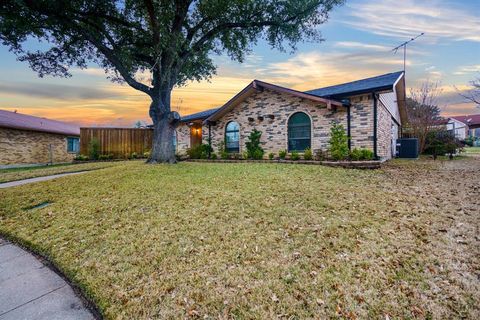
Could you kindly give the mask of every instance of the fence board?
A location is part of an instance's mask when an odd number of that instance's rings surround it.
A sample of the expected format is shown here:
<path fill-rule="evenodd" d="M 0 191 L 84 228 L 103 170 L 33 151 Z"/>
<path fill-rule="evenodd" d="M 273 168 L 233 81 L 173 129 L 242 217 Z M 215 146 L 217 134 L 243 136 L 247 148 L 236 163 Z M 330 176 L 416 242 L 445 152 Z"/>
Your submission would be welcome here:
<path fill-rule="evenodd" d="M 151 149 L 153 136 L 153 129 L 121 128 L 92 128 L 80 128 L 80 154 L 88 155 L 88 147 L 90 142 L 94 137 L 97 138 L 100 143 L 100 154 L 112 154 L 116 157 L 125 157 L 133 153 L 141 154 Z"/>

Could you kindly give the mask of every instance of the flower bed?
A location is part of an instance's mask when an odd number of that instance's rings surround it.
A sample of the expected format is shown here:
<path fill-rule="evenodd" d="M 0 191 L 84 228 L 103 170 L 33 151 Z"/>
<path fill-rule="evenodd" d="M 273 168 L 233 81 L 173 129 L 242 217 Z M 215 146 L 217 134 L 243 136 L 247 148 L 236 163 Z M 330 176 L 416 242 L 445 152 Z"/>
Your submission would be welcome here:
<path fill-rule="evenodd" d="M 320 165 L 353 169 L 377 169 L 381 167 L 382 162 L 377 160 L 361 161 L 326 161 L 304 160 L 258 160 L 230 159 L 226 160 L 212 159 L 188 159 L 185 161 L 194 162 L 199 162 L 222 163 L 270 163 L 293 164 Z"/>

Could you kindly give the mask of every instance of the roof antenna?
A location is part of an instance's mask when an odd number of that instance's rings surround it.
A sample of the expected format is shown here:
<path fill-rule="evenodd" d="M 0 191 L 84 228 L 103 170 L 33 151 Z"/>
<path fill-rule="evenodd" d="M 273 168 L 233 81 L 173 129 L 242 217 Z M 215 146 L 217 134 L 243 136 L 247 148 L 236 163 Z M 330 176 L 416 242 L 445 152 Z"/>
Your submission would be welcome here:
<path fill-rule="evenodd" d="M 403 47 L 403 70 L 405 76 L 406 66 L 406 52 L 407 44 L 408 44 L 413 41 L 422 36 L 426 33 L 423 32 L 418 35 L 403 43 L 396 47 L 391 50 L 396 54 L 398 50 L 402 47 Z"/>

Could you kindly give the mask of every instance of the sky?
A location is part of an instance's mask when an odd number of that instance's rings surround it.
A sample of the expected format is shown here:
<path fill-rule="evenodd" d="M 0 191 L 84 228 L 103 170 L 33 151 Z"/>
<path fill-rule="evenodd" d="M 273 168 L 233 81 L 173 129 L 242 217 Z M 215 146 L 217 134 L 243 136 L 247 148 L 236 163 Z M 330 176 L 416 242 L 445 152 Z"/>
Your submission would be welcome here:
<path fill-rule="evenodd" d="M 469 82 L 480 75 L 480 0 L 453 1 L 439 0 L 416 1 L 412 0 L 347 0 L 346 4 L 333 10 L 327 23 L 320 26 L 324 41 L 315 43 L 307 42 L 298 44 L 296 52 L 271 50 L 264 41 L 257 42 L 242 64 L 232 61 L 225 55 L 213 56 L 218 72 L 210 81 L 192 82 L 173 91 L 172 108 L 184 115 L 221 106 L 252 81 L 256 79 L 299 90 L 308 90 L 402 70 L 403 66 L 403 52 L 392 53 L 392 48 L 422 32 L 426 34 L 409 45 L 407 50 L 406 73 L 407 88 L 417 88 L 426 81 L 438 82 L 441 90 L 438 102 L 444 116 L 480 113 L 480 109 L 460 96 L 457 91 L 469 90 Z M 72 69 L 72 78 L 39 77 L 23 62 L 17 61 L 15 56 L 5 47 L 0 45 L 0 108 L 74 123 L 84 126 L 131 126 L 138 121 L 152 122 L 148 116 L 149 99 L 146 95 L 127 86 L 110 82 L 102 69 L 92 64 L 87 70 Z"/>

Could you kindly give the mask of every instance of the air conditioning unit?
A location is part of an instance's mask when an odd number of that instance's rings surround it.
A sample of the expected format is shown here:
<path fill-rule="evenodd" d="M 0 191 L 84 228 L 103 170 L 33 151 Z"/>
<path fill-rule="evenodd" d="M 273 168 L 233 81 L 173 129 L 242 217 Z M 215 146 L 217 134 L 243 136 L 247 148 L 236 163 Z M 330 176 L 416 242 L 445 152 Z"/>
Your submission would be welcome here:
<path fill-rule="evenodd" d="M 418 158 L 419 154 L 418 139 L 416 138 L 400 138 L 402 139 L 397 139 L 396 148 L 396 156 L 399 158 L 407 158 L 414 159 Z"/>

